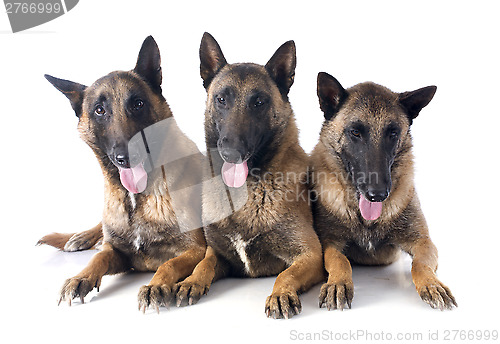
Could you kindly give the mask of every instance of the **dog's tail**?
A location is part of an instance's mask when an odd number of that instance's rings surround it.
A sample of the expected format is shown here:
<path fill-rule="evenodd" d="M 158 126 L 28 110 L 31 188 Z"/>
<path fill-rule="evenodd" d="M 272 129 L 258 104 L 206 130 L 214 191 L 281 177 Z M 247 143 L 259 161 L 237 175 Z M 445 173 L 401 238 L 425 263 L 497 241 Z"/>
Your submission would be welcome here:
<path fill-rule="evenodd" d="M 86 250 L 98 247 L 102 242 L 103 235 L 102 230 L 102 222 L 89 230 L 78 233 L 51 233 L 41 238 L 37 243 L 37 245 L 43 245 L 41 244 L 49 245 L 64 251 L 70 252 Z"/>

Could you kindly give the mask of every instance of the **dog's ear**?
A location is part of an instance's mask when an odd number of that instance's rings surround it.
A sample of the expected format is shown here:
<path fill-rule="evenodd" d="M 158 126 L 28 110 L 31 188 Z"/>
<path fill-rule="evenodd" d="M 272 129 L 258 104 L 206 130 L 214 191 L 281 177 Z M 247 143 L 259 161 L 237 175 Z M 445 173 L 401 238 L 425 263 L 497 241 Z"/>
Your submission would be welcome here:
<path fill-rule="evenodd" d="M 343 102 L 347 98 L 347 93 L 340 83 L 337 80 L 337 79 L 325 72 L 319 72 L 317 79 L 317 94 L 319 99 L 320 107 L 324 114 L 325 119 L 330 120 L 338 111 Z"/>
<path fill-rule="evenodd" d="M 200 74 L 203 80 L 203 84 L 206 90 L 215 76 L 227 63 L 226 60 L 219 45 L 212 35 L 207 32 L 205 32 L 202 38 L 199 51 L 200 59 Z"/>
<path fill-rule="evenodd" d="M 52 76 L 45 74 L 45 78 L 57 89 L 63 93 L 70 101 L 72 107 L 78 117 L 80 117 L 82 113 L 82 105 L 84 96 L 84 92 L 86 88 L 84 85 L 70 81 L 56 78 Z"/>
<path fill-rule="evenodd" d="M 285 97 L 288 93 L 294 81 L 296 62 L 296 49 L 294 41 L 287 41 L 277 49 L 277 50 L 265 66 L 268 73 L 278 86 L 281 92 Z"/>
<path fill-rule="evenodd" d="M 148 36 L 144 41 L 140 50 L 136 65 L 133 71 L 145 79 L 151 87 L 161 93 L 162 74 L 160 52 L 158 47 L 155 41 L 152 36 Z"/>
<path fill-rule="evenodd" d="M 419 113 L 425 106 L 429 104 L 433 97 L 437 89 L 437 86 L 427 86 L 414 91 L 406 92 L 399 94 L 399 101 L 406 111 L 409 118 L 411 124 L 413 120 L 417 117 Z"/>

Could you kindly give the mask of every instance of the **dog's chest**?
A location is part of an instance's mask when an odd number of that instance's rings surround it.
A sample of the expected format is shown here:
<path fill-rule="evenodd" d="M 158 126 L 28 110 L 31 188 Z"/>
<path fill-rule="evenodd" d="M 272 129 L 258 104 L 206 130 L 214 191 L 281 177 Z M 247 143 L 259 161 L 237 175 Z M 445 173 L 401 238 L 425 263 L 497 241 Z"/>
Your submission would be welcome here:
<path fill-rule="evenodd" d="M 179 232 L 175 222 L 168 212 L 169 208 L 167 203 L 163 202 L 153 195 L 148 196 L 125 193 L 119 201 L 110 200 L 107 204 L 103 218 L 103 226 L 104 240 L 110 243 L 117 249 L 127 255 L 131 260 L 135 268 L 142 270 L 153 270 L 158 262 L 167 260 L 175 256 L 181 248 L 186 238 Z"/>
<path fill-rule="evenodd" d="M 253 277 L 270 275 L 278 273 L 283 269 L 283 262 L 274 255 L 268 244 L 269 240 L 266 240 L 273 230 L 285 219 L 283 215 L 285 211 L 283 204 L 286 200 L 284 187 L 285 183 L 269 179 L 261 180 L 257 182 L 247 181 L 246 199 L 242 206 L 222 220 L 206 225 L 205 232 L 207 244 L 215 248 L 232 266 L 235 274 Z M 214 198 L 206 196 L 206 200 Z M 216 211 L 210 207 L 209 211 Z M 233 200 L 233 205 L 238 203 Z"/>
<path fill-rule="evenodd" d="M 133 249 L 137 251 L 146 251 L 146 248 L 155 240 L 152 240 L 150 232 L 145 230 L 144 226 L 137 225 L 139 226 L 133 226 L 131 229 L 131 233 L 129 237 L 130 242 Z"/>
<path fill-rule="evenodd" d="M 287 190 L 284 184 L 271 180 L 261 180 L 257 182 L 249 183 L 248 191 L 248 199 L 244 206 L 238 210 L 231 216 L 231 220 L 237 223 L 239 227 L 244 228 L 253 235 L 261 234 L 270 230 L 276 223 L 281 222 L 284 211 L 283 203 L 286 202 Z"/>
<path fill-rule="evenodd" d="M 389 239 L 388 239 L 386 231 L 384 229 L 377 226 L 368 227 L 366 226 L 362 226 L 352 232 L 351 240 L 358 246 L 363 249 L 367 252 L 372 253 L 376 251 L 381 245 L 387 243 Z"/>
<path fill-rule="evenodd" d="M 241 234 L 237 233 L 229 237 L 228 235 L 228 237 L 231 243 L 232 247 L 241 261 L 244 267 L 244 269 L 247 274 L 251 273 L 252 269 L 251 268 L 250 258 L 248 254 L 247 253 L 247 248 L 249 241 L 250 240 L 243 240 Z"/>

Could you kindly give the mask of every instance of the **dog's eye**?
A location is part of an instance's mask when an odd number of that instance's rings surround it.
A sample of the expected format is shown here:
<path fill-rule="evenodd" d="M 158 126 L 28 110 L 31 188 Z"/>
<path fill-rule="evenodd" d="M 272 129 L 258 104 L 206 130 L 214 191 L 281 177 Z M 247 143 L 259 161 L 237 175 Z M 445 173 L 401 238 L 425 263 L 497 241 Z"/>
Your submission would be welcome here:
<path fill-rule="evenodd" d="M 361 136 L 361 132 L 359 130 L 355 129 L 351 129 L 350 131 L 351 135 L 357 138 L 360 138 Z"/>
<path fill-rule="evenodd" d="M 392 139 L 397 139 L 399 135 L 397 131 L 396 130 L 392 130 L 389 134 L 389 137 Z"/>
<path fill-rule="evenodd" d="M 140 110 L 144 105 L 144 101 L 141 99 L 136 99 L 134 103 L 134 110 Z"/>
<path fill-rule="evenodd" d="M 258 98 L 257 98 L 254 104 L 255 107 L 259 107 L 263 105 L 264 105 L 264 101 Z"/>
<path fill-rule="evenodd" d="M 101 116 L 103 116 L 106 112 L 103 106 L 101 105 L 97 105 L 94 112 L 95 112 L 96 115 L 100 117 Z"/>
<path fill-rule="evenodd" d="M 218 104 L 219 103 L 222 105 L 226 105 L 226 99 L 223 97 L 217 97 Z"/>

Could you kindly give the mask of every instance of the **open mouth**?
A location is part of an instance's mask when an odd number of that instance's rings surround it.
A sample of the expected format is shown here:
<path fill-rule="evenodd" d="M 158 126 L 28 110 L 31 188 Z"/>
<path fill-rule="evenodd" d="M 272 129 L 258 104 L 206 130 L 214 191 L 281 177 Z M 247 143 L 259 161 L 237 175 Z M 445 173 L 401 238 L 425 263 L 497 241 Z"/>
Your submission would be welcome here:
<path fill-rule="evenodd" d="M 118 167 L 120 176 L 120 180 L 123 186 L 130 192 L 134 194 L 141 193 L 146 189 L 147 183 L 147 173 L 144 168 L 143 163 L 140 163 L 134 167 L 130 168 L 126 168 Z"/>
<path fill-rule="evenodd" d="M 366 199 L 366 197 L 362 194 L 364 193 L 359 193 L 359 207 L 362 217 L 366 220 L 372 220 L 372 221 L 377 219 L 381 216 L 383 204 L 383 202 L 372 202 Z"/>
<path fill-rule="evenodd" d="M 222 168 L 222 178 L 224 183 L 229 187 L 238 188 L 244 185 L 248 176 L 248 169 L 247 162 L 246 160 L 241 163 L 234 163 L 224 162 Z"/>

